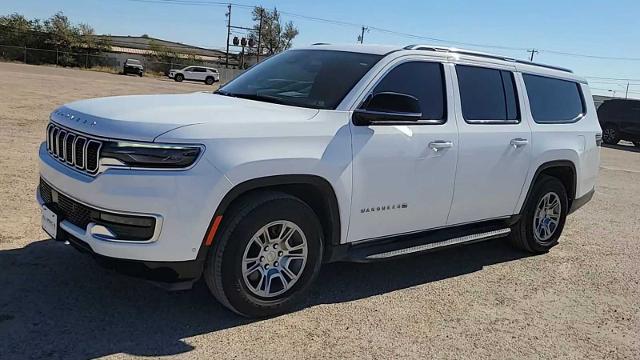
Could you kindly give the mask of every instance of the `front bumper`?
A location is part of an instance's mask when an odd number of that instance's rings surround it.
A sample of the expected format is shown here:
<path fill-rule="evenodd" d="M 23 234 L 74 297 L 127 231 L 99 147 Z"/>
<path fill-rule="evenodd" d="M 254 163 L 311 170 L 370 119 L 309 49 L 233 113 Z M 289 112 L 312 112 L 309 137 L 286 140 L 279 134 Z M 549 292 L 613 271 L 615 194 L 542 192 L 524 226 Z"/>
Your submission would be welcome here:
<path fill-rule="evenodd" d="M 145 279 L 150 281 L 159 286 L 168 290 L 178 290 L 189 289 L 195 281 L 199 279 L 202 273 L 206 259 L 206 252 L 203 247 L 199 253 L 196 259 L 190 261 L 172 262 L 143 261 L 114 258 L 96 253 L 88 244 L 63 230 L 59 233 L 58 240 L 67 242 L 77 250 L 92 257 L 97 263 L 103 267 L 120 273 L 126 275 Z"/>
<path fill-rule="evenodd" d="M 161 262 L 175 262 L 192 261 L 196 259 L 209 224 L 217 206 L 226 192 L 231 189 L 231 185 L 221 173 L 205 159 L 201 158 L 193 167 L 187 170 L 169 171 L 152 170 L 108 169 L 94 177 L 81 173 L 62 164 L 49 155 L 43 143 L 39 150 L 40 174 L 42 179 L 59 193 L 89 207 L 109 212 L 154 217 L 156 221 L 156 230 L 150 241 L 120 241 L 124 239 L 108 239 L 91 232 L 91 227 L 82 228 L 62 218 L 58 227 L 74 238 L 85 243 L 94 254 L 111 258 L 142 261 Z M 37 200 L 41 206 L 45 203 L 38 191 Z"/>

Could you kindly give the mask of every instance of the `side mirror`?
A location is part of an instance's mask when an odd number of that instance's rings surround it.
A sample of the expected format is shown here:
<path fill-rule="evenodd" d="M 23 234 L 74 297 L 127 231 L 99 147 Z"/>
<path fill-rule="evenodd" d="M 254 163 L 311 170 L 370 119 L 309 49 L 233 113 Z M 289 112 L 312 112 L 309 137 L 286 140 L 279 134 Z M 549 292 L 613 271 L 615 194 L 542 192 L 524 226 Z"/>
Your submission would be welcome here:
<path fill-rule="evenodd" d="M 383 124 L 387 122 L 416 122 L 422 118 L 419 100 L 413 96 L 405 94 L 390 92 L 382 92 L 374 95 L 364 104 L 362 108 L 354 111 L 353 116 L 354 125 L 364 126 L 378 123 Z"/>

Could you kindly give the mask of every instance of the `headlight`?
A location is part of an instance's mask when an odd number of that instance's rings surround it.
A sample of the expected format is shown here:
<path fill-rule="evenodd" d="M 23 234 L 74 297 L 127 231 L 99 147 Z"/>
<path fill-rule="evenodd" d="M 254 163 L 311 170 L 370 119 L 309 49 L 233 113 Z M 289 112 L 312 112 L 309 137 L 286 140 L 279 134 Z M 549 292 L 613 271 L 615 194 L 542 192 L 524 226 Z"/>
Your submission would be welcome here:
<path fill-rule="evenodd" d="M 156 168 L 185 168 L 191 166 L 196 160 L 202 150 L 202 146 L 193 145 L 149 144 L 126 142 L 105 142 L 99 154 L 101 159 L 106 158 L 117 160 L 127 166 L 133 167 Z"/>

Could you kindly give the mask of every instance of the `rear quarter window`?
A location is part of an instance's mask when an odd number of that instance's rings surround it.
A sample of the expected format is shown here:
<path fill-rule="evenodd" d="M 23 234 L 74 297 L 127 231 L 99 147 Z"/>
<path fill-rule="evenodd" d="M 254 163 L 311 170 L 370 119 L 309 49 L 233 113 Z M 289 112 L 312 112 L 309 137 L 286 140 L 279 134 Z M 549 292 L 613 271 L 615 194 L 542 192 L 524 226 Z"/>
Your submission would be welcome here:
<path fill-rule="evenodd" d="M 529 74 L 523 74 L 523 78 L 525 83 L 532 115 L 535 122 L 540 123 L 569 123 L 577 121 L 586 113 L 583 95 L 580 84 L 572 81 L 564 80 Z"/>

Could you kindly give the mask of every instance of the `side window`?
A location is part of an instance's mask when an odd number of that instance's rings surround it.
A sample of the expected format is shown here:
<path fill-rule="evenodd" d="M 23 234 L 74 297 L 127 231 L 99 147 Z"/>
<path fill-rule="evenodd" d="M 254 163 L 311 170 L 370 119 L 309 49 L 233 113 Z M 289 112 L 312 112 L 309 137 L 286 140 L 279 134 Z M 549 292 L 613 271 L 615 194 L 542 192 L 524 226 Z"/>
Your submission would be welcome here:
<path fill-rule="evenodd" d="M 518 122 L 520 115 L 514 76 L 511 71 L 463 65 L 456 65 L 456 69 L 461 100 L 462 110 L 463 116 L 466 121 L 471 123 L 480 121 L 503 122 L 511 123 Z"/>
<path fill-rule="evenodd" d="M 192 67 L 188 67 L 183 70 L 186 72 L 190 72 L 194 71 L 194 68 Z"/>
<path fill-rule="evenodd" d="M 196 72 L 206 72 L 206 70 L 204 68 L 196 67 L 191 71 Z"/>
<path fill-rule="evenodd" d="M 422 114 L 422 119 L 429 120 L 440 120 L 444 121 L 446 117 L 446 94 L 444 84 L 444 72 L 442 64 L 430 62 L 416 62 L 404 62 L 393 69 L 378 83 L 373 92 L 374 94 L 382 92 L 393 92 L 405 94 L 416 97 L 419 101 Z"/>
<path fill-rule="evenodd" d="M 528 74 L 523 74 L 525 84 L 534 121 L 538 123 L 564 123 L 577 121 L 586 111 L 580 85 L 577 83 L 570 81 Z"/>

